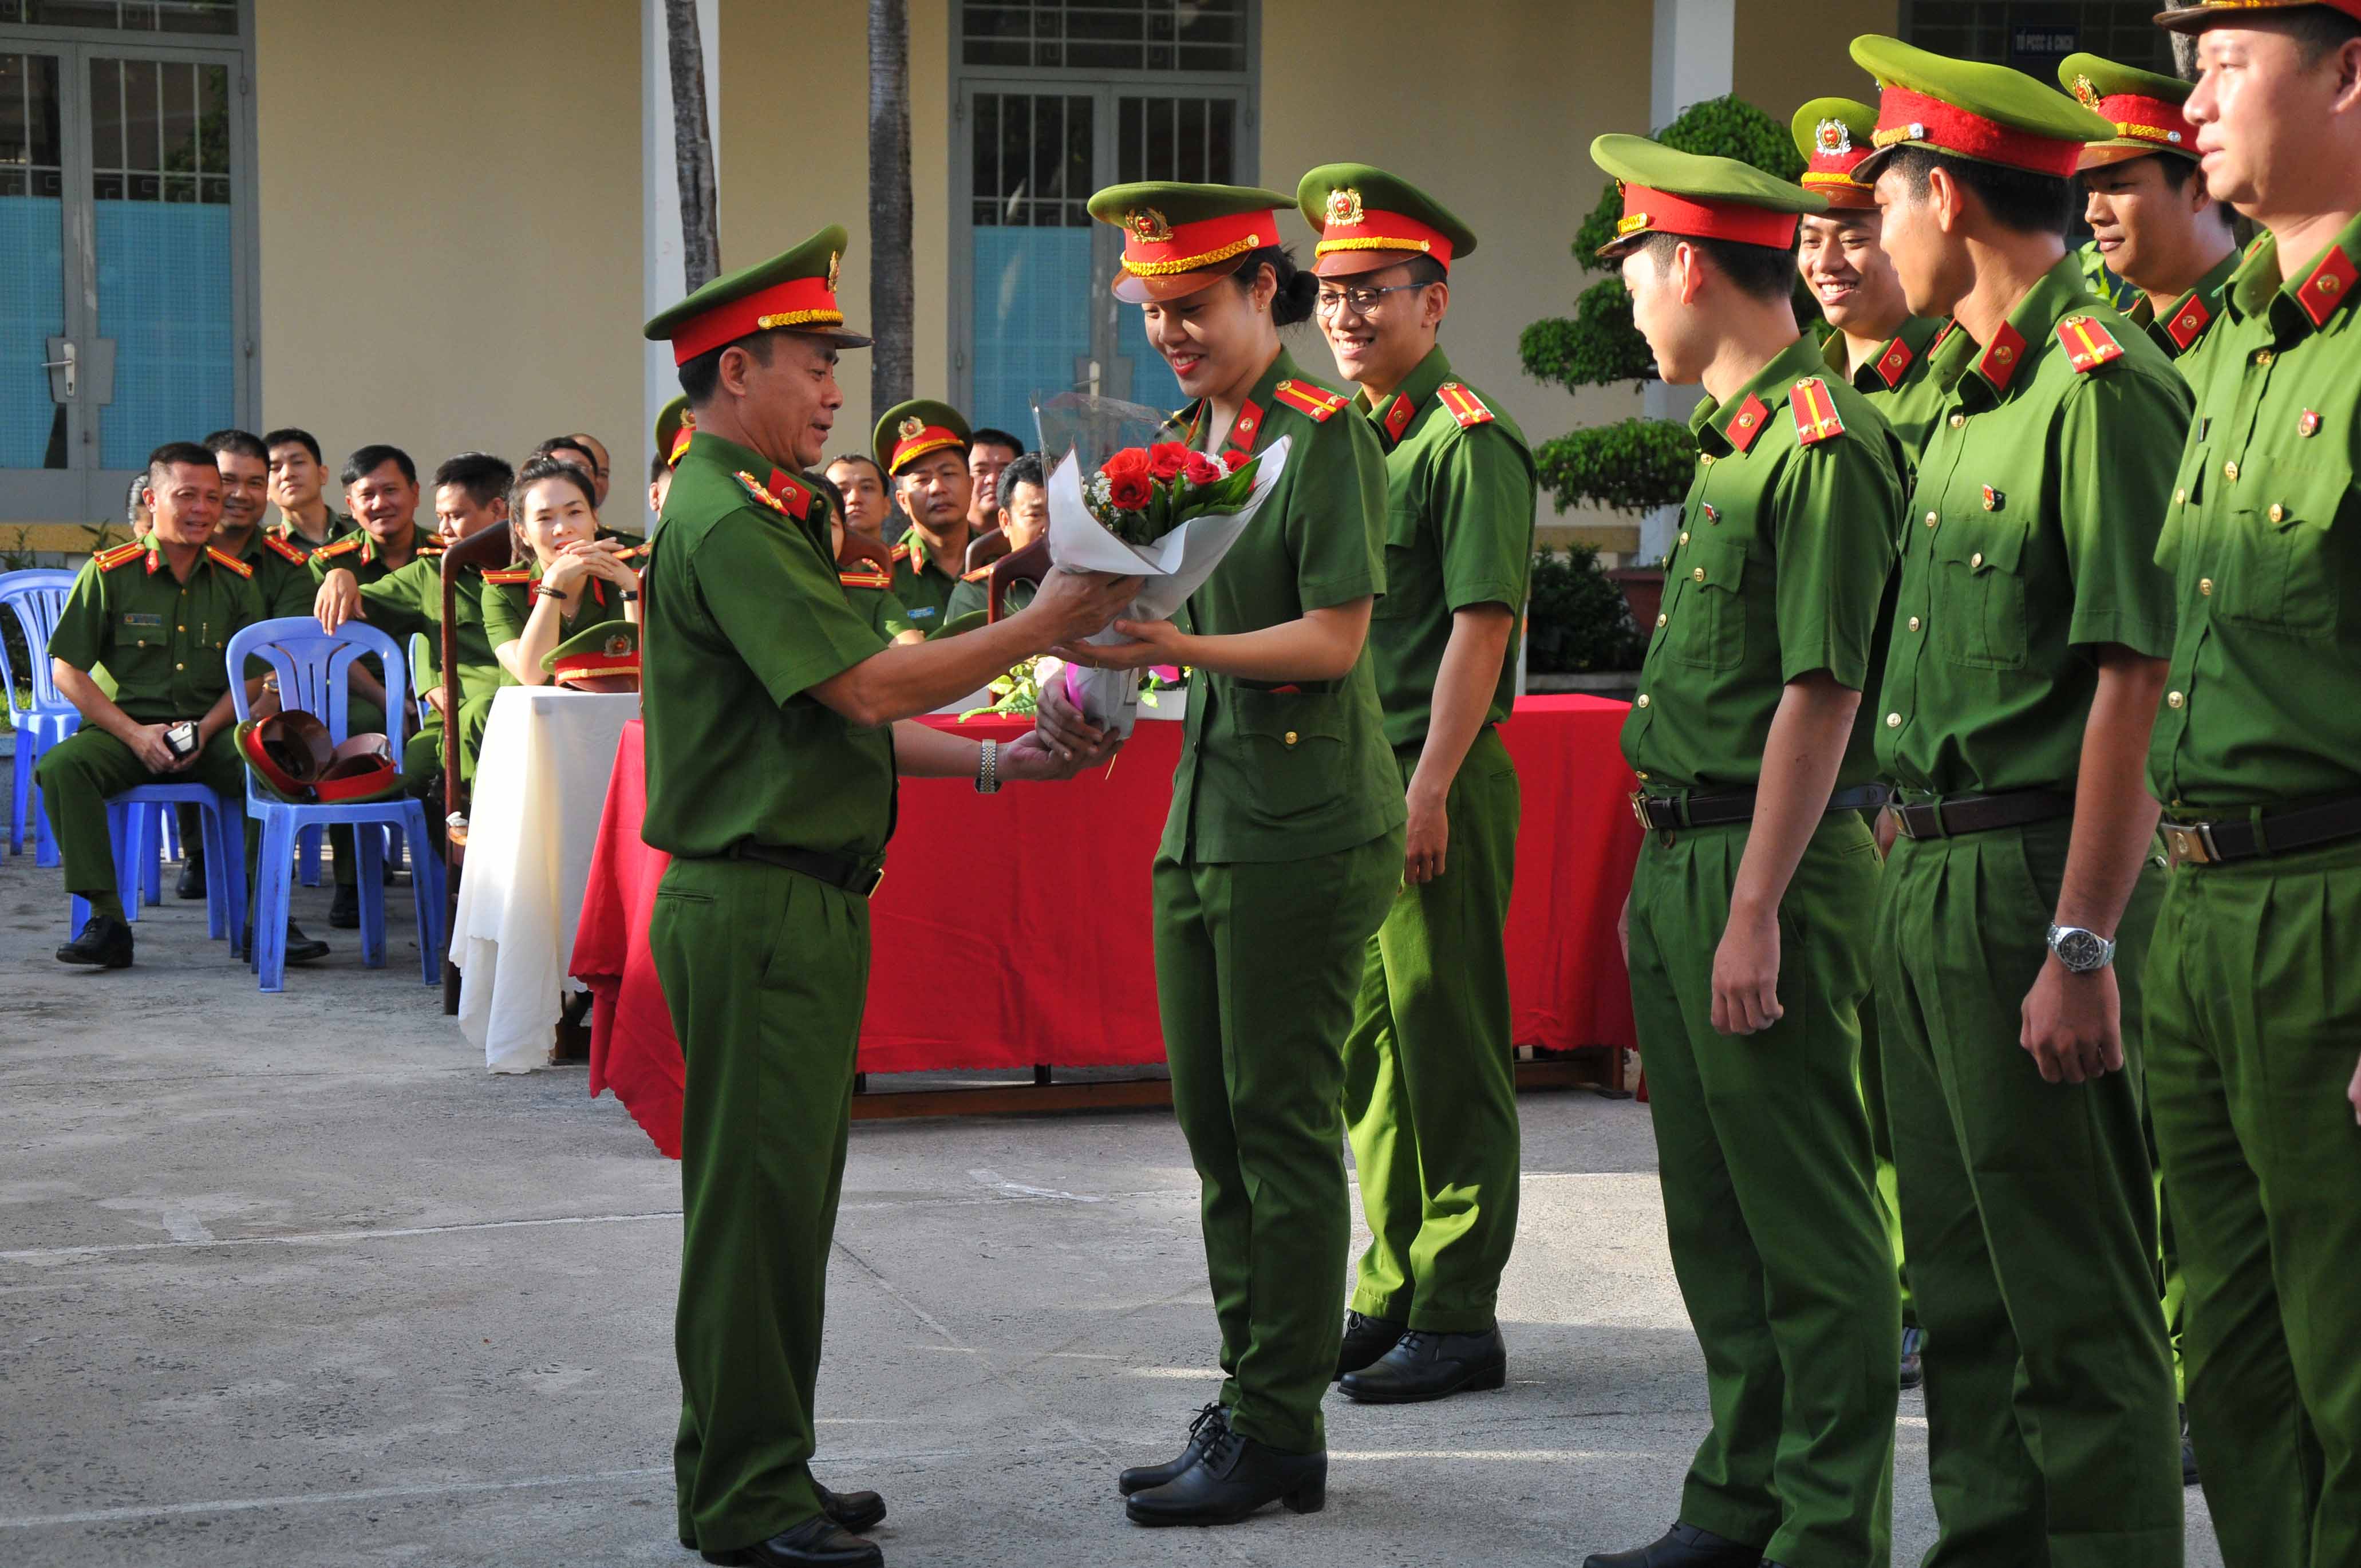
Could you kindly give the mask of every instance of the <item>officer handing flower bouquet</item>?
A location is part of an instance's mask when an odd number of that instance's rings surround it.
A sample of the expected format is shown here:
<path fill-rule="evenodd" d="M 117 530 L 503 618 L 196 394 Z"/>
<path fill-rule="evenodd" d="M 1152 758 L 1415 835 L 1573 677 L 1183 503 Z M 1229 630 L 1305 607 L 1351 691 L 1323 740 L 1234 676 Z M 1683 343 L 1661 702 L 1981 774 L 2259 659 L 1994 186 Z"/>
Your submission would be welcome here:
<path fill-rule="evenodd" d="M 1162 429 L 1161 416 L 1144 407 L 1082 394 L 1067 394 L 1036 408 L 1045 452 L 1067 451 L 1048 479 L 1049 547 L 1052 561 L 1061 568 L 1141 576 L 1142 586 L 1122 618 L 1088 642 L 1108 646 L 1131 641 L 1133 624 L 1168 620 L 1210 575 L 1248 524 L 1284 469 L 1290 442 L 1282 438 L 1259 454 L 1198 454 L 1181 443 L 1125 440 Z M 1096 669 L 1068 663 L 1060 674 L 1066 697 L 1093 725 L 1127 738 L 1137 718 L 1143 672 L 1128 669 Z"/>

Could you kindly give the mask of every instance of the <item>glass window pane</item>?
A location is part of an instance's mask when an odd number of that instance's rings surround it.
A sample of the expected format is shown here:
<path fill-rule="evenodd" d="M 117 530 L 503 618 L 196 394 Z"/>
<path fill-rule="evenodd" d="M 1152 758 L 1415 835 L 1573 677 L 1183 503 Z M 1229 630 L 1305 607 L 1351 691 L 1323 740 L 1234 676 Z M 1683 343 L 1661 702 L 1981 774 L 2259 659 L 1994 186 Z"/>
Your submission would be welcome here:
<path fill-rule="evenodd" d="M 157 61 L 130 60 L 123 61 L 123 114 L 126 167 L 132 170 L 156 170 L 161 168 L 161 145 L 159 70 Z"/>
<path fill-rule="evenodd" d="M 194 82 L 196 68 L 184 62 L 166 62 L 159 66 L 159 87 L 161 168 L 170 170 L 192 170 L 194 167 L 195 121 Z"/>
<path fill-rule="evenodd" d="M 1234 99 L 1222 98 L 1209 100 L 1209 145 L 1207 181 L 1214 183 L 1236 183 L 1236 145 L 1235 126 L 1237 104 Z"/>
<path fill-rule="evenodd" d="M 102 170 L 119 170 L 124 167 L 121 61 L 97 58 L 90 62 L 92 129 L 93 166 Z"/>
<path fill-rule="evenodd" d="M 6 176 L 0 185 L 0 468 L 66 467 L 64 406 L 52 400 L 47 340 L 65 332 L 60 171 L 58 168 L 60 59 L 53 55 L 0 53 L 0 160 Z"/>
<path fill-rule="evenodd" d="M 1203 100 L 1185 99 L 1179 102 L 1178 152 L 1179 156 L 1177 178 L 1184 182 L 1205 183 L 1205 115 Z"/>
<path fill-rule="evenodd" d="M 236 0 L 6 0 L 0 4 L 0 20 L 21 20 L 39 25 L 173 34 L 236 35 L 239 28 Z"/>

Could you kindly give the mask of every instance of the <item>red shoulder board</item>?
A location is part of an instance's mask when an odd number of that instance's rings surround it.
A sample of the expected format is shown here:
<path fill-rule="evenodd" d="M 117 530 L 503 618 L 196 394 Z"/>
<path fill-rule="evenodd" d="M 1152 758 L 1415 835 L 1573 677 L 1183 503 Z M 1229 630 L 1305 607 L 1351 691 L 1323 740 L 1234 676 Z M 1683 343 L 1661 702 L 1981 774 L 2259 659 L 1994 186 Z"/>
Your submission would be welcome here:
<path fill-rule="evenodd" d="M 487 570 L 482 575 L 484 581 L 490 584 L 512 586 L 531 583 L 533 576 L 530 568 L 520 568 L 496 571 Z"/>
<path fill-rule="evenodd" d="M 628 560 L 646 556 L 653 547 L 648 542 L 644 541 L 639 544 L 618 553 L 618 559 Z"/>
<path fill-rule="evenodd" d="M 987 564 L 962 575 L 961 581 L 971 582 L 985 581 L 991 574 L 991 565 Z"/>
<path fill-rule="evenodd" d="M 1276 384 L 1273 393 L 1275 399 L 1318 422 L 1323 422 L 1347 405 L 1347 400 L 1342 395 L 1328 391 L 1312 383 L 1284 378 Z"/>
<path fill-rule="evenodd" d="M 302 552 L 286 542 L 284 538 L 276 533 L 265 533 L 262 537 L 265 547 L 279 554 L 290 562 L 300 565 L 308 565 L 308 559 Z"/>
<path fill-rule="evenodd" d="M 799 485 L 795 486 L 791 496 L 776 493 L 746 471 L 739 470 L 734 476 L 753 500 L 786 517 L 801 520 L 807 510 L 810 492 Z M 785 479 L 785 476 L 774 470 L 774 479 Z"/>
<path fill-rule="evenodd" d="M 1895 336 L 1875 364 L 1875 370 L 1889 390 L 1898 389 L 1914 359 L 1912 351 L 1901 336 Z"/>
<path fill-rule="evenodd" d="M 431 557 L 440 556 L 446 547 L 439 542 L 422 542 L 415 546 L 413 554 L 417 556 Z"/>
<path fill-rule="evenodd" d="M 882 589 L 891 589 L 893 580 L 890 575 L 881 570 L 869 572 L 840 572 L 840 582 L 843 587 Z"/>
<path fill-rule="evenodd" d="M 1844 433 L 1845 430 L 1825 381 L 1819 378 L 1808 378 L 1796 382 L 1789 400 L 1799 441 L 1806 446 Z"/>
<path fill-rule="evenodd" d="M 2176 309 L 2165 323 L 2165 330 L 2180 352 L 2186 352 L 2198 339 L 2213 318 L 2211 311 L 2193 291 Z"/>
<path fill-rule="evenodd" d="M 208 546 L 205 554 L 216 565 L 233 571 L 242 577 L 251 579 L 253 573 L 251 567 L 236 558 L 215 547 Z"/>
<path fill-rule="evenodd" d="M 93 557 L 94 565 L 102 572 L 111 571 L 139 558 L 145 553 L 143 546 L 135 542 L 119 545 L 102 552 Z"/>
<path fill-rule="evenodd" d="M 1767 421 L 1768 410 L 1757 396 L 1750 394 L 1737 415 L 1724 429 L 1724 435 L 1740 453 L 1744 454 L 1760 435 Z"/>
<path fill-rule="evenodd" d="M 2071 366 L 2078 372 L 2088 372 L 2124 355 L 2123 345 L 2100 323 L 2088 316 L 2071 315 L 2061 320 L 2056 330 L 2056 335 L 2068 353 Z"/>
<path fill-rule="evenodd" d="M 357 551 L 366 539 L 366 534 L 355 533 L 336 542 L 324 546 L 313 553 L 314 559 L 338 556 Z"/>
<path fill-rule="evenodd" d="M 2316 327 L 2324 325 L 2328 317 L 2351 291 L 2361 272 L 2340 247 L 2332 246 L 2297 291 L 2298 301 Z"/>
<path fill-rule="evenodd" d="M 890 553 L 890 557 L 893 561 L 901 562 L 911 559 L 911 551 L 907 541 L 895 543 Z"/>
<path fill-rule="evenodd" d="M 1474 392 L 1460 383 L 1447 381 L 1438 389 L 1438 397 L 1460 425 L 1464 428 L 1492 421 L 1496 416 Z"/>

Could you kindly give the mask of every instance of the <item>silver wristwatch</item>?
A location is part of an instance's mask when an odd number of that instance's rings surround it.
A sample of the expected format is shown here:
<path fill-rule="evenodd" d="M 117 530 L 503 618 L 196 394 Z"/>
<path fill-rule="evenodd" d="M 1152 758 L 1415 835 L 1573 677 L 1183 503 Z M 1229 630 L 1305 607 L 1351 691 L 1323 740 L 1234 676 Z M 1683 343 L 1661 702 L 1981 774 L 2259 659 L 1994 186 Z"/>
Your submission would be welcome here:
<path fill-rule="evenodd" d="M 986 739 L 981 744 L 978 760 L 978 771 L 974 786 L 977 793 L 988 795 L 997 793 L 1001 786 L 997 767 L 999 741 Z"/>
<path fill-rule="evenodd" d="M 2050 924 L 2047 933 L 2048 946 L 2070 972 L 2081 974 L 2092 972 L 2110 965 L 2115 953 L 2116 943 L 2086 929 Z"/>

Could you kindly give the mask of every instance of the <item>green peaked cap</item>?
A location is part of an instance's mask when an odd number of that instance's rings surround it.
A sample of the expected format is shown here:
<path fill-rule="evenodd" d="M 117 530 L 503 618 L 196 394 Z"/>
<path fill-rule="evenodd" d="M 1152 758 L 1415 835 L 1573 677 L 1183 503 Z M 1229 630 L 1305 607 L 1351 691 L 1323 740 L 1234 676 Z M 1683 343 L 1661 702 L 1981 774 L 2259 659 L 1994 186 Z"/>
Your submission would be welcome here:
<path fill-rule="evenodd" d="M 2057 73 L 2061 87 L 2080 103 L 2109 121 L 2114 136 L 2088 143 L 2080 161 L 2083 169 L 2153 154 L 2172 153 L 2195 160 L 2199 158 L 2192 132 L 2180 110 L 2195 85 L 2180 78 L 2130 67 L 2088 53 L 2075 53 L 2060 61 Z M 2121 97 L 2146 99 L 2169 113 L 2131 104 L 2109 106 L 2104 101 Z M 2118 117 L 2118 107 L 2129 118 Z"/>
<path fill-rule="evenodd" d="M 1111 290 L 1119 299 L 1137 303 L 1180 298 L 1200 291 L 1233 269 L 1246 252 L 1281 243 L 1275 217 L 1266 225 L 1260 219 L 1294 206 L 1293 196 L 1257 187 L 1149 181 L 1115 185 L 1096 192 L 1087 203 L 1091 215 L 1123 231 L 1125 237 L 1124 261 Z"/>
<path fill-rule="evenodd" d="M 653 428 L 654 448 L 669 466 L 676 463 L 675 446 L 680 444 L 684 427 L 694 431 L 694 419 L 690 412 L 686 397 L 683 394 L 676 396 L 665 403 L 657 415 Z"/>
<path fill-rule="evenodd" d="M 834 293 L 849 236 L 841 226 L 829 225 L 796 247 L 752 266 L 718 277 L 646 323 L 642 334 L 650 341 L 672 341 L 679 363 L 761 331 L 785 329 L 823 336 L 844 347 L 868 346 L 871 339 L 847 329 Z"/>
<path fill-rule="evenodd" d="M 2070 177 L 2082 144 L 2114 137 L 2114 124 L 2023 72 L 2000 65 L 1951 59 L 1880 34 L 1853 38 L 1850 54 L 1886 89 L 1889 102 L 1882 103 L 1876 149 L 1854 170 L 1856 180 L 1873 183 L 1878 167 L 1895 147 L 1909 145 L 2056 177 Z M 1890 99 L 1929 101 L 1909 113 Z"/>
<path fill-rule="evenodd" d="M 873 433 L 873 450 L 877 462 L 890 477 L 912 460 L 935 451 L 953 447 L 964 450 L 971 442 L 971 428 L 961 414 L 945 401 L 916 398 L 893 406 L 877 421 Z"/>
<path fill-rule="evenodd" d="M 1615 256 L 1658 232 L 1784 247 L 1793 243 L 1795 217 L 1827 211 L 1827 198 L 1737 159 L 1685 152 L 1643 137 L 1610 133 L 1595 138 L 1589 150 L 1594 164 L 1624 186 L 1625 211 L 1615 238 L 1598 250 L 1601 256 Z M 1679 199 L 1684 212 L 1663 213 L 1633 192 L 1633 187 Z"/>
<path fill-rule="evenodd" d="M 635 623 L 619 620 L 599 623 L 580 630 L 556 645 L 540 661 L 544 673 L 555 673 L 562 661 L 631 663 L 635 669 L 641 649 L 641 627 Z"/>
<path fill-rule="evenodd" d="M 1800 184 L 1827 197 L 1832 207 L 1861 208 L 1873 205 L 1868 187 L 1852 178 L 1852 172 L 1872 148 L 1877 115 L 1872 106 L 1847 97 L 1818 97 L 1801 104 L 1791 120 L 1791 137 L 1806 162 Z"/>
<path fill-rule="evenodd" d="M 1299 183 L 1295 205 L 1318 235 L 1313 272 L 1323 277 L 1341 277 L 1389 268 L 1422 254 L 1445 267 L 1477 248 L 1477 236 L 1460 218 L 1410 182 L 1365 163 L 1340 162 L 1323 165 L 1307 172 Z"/>

